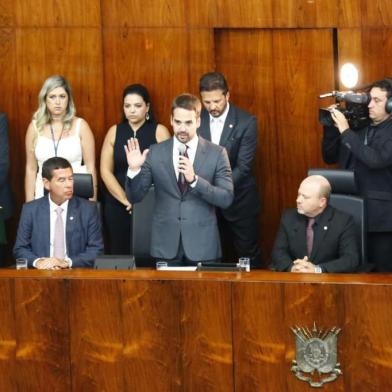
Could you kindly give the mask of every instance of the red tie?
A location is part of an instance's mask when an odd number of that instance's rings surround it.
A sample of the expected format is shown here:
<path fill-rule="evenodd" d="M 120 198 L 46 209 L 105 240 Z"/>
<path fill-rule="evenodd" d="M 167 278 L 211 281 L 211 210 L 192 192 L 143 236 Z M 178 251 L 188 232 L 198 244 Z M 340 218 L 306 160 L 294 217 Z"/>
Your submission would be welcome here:
<path fill-rule="evenodd" d="M 314 236 L 313 226 L 315 222 L 315 218 L 309 218 L 307 227 L 306 232 L 307 247 L 308 257 L 310 257 L 312 252 Z"/>
<path fill-rule="evenodd" d="M 185 177 L 183 173 L 179 173 L 177 183 L 181 193 L 185 193 L 188 187 L 188 185 L 185 179 Z M 186 147 L 185 151 L 183 155 L 184 157 L 189 158 L 188 155 L 187 151 L 189 147 L 190 146 L 185 145 Z"/>

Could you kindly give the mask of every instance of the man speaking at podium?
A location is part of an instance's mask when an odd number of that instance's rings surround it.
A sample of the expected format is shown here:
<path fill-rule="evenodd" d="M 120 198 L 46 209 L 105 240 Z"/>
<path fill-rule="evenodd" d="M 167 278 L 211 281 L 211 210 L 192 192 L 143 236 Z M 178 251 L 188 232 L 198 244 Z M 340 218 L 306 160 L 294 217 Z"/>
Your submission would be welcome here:
<path fill-rule="evenodd" d="M 215 207 L 227 208 L 233 200 L 233 186 L 231 169 L 225 149 L 198 137 L 196 131 L 200 124 L 200 114 L 201 104 L 198 98 L 189 94 L 182 94 L 175 98 L 172 105 L 171 123 L 174 134 L 173 138 L 152 146 L 141 154 L 137 139 L 130 139 L 125 147 L 129 167 L 126 184 L 127 197 L 132 204 L 141 201 L 154 182 L 155 188 L 155 203 L 152 223 L 151 246 L 151 256 L 160 260 L 175 261 L 185 265 L 195 265 L 200 261 L 215 261 L 221 258 L 221 248 L 215 211 Z"/>
<path fill-rule="evenodd" d="M 74 267 L 91 267 L 97 255 L 103 251 L 103 244 L 100 221 L 97 207 L 94 203 L 75 196 L 73 198 L 73 168 L 67 160 L 59 157 L 53 157 L 44 162 L 42 169 L 42 175 L 45 188 L 48 192 L 48 195 L 24 204 L 20 219 L 14 251 L 15 258 L 27 258 L 29 266 L 33 266 L 39 269 L 58 269 Z"/>

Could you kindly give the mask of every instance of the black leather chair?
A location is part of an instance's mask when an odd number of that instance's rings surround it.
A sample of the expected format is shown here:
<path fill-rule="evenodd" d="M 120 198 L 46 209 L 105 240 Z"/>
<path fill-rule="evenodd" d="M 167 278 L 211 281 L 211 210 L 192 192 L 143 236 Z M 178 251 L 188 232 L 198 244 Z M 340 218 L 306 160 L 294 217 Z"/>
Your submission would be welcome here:
<path fill-rule="evenodd" d="M 138 267 L 142 266 L 149 267 L 156 267 L 150 255 L 151 229 L 155 198 L 154 186 L 152 186 L 142 201 L 133 205 L 132 222 L 132 229 L 131 252 L 135 258 L 136 263 Z"/>
<path fill-rule="evenodd" d="M 331 186 L 331 194 L 329 203 L 334 207 L 347 213 L 352 215 L 357 229 L 357 236 L 360 247 L 360 255 L 361 257 L 359 271 L 370 271 L 373 267 L 367 264 L 366 241 L 366 208 L 365 201 L 362 197 L 358 196 L 358 191 L 355 180 L 354 172 L 349 170 L 329 169 L 308 169 L 308 175 L 320 175 L 326 178 L 329 182 Z"/>
<path fill-rule="evenodd" d="M 73 174 L 74 184 L 74 195 L 87 199 L 92 198 L 94 193 L 93 184 L 93 179 L 91 174 L 85 173 L 75 173 Z"/>

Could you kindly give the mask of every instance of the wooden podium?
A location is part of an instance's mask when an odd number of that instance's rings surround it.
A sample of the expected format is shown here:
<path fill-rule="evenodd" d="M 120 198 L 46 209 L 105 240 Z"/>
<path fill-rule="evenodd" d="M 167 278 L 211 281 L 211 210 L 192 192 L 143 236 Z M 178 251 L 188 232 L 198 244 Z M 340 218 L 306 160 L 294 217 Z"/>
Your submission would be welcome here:
<path fill-rule="evenodd" d="M 296 355 L 295 337 L 290 327 L 313 327 L 314 323 L 321 328 L 340 327 L 341 331 L 337 340 L 338 360 L 342 374 L 333 382 L 324 384 L 323 391 L 392 391 L 392 275 L 297 274 L 266 272 L 237 273 L 233 272 L 168 272 L 149 270 L 122 271 L 74 270 L 70 271 L 0 270 L 0 391 L 147 391 L 230 391 L 269 392 L 314 390 L 307 383 L 296 378 L 291 368 Z"/>

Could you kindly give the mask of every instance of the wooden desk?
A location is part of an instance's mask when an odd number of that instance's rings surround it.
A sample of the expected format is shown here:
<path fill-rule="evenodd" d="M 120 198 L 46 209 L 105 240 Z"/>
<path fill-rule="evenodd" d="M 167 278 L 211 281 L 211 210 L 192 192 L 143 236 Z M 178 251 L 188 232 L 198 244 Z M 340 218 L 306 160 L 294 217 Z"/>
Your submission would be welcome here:
<path fill-rule="evenodd" d="M 290 370 L 295 354 L 295 340 L 290 328 L 297 325 L 311 327 L 314 321 L 321 327 L 339 326 L 343 329 L 338 338 L 339 360 L 343 374 L 334 382 L 323 387 L 327 391 L 392 391 L 392 275 L 307 275 L 267 272 L 233 273 L 166 272 L 149 270 L 117 271 L 76 270 L 72 271 L 0 270 L 0 391 L 147 391 L 236 391 L 267 392 L 313 390 L 304 382 L 297 379 Z"/>

